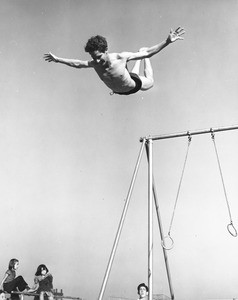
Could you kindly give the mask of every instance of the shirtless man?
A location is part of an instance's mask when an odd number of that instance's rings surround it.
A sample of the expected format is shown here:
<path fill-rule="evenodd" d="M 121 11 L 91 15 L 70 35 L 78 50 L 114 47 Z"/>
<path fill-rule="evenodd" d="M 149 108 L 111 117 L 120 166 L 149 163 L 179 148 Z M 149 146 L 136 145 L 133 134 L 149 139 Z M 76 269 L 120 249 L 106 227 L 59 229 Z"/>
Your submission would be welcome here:
<path fill-rule="evenodd" d="M 86 61 L 75 59 L 60 58 L 50 52 L 44 55 L 44 59 L 49 62 L 53 62 L 65 64 L 71 67 L 78 68 L 93 68 L 104 83 L 112 90 L 112 94 L 128 95 L 135 93 L 140 90 L 144 91 L 149 89 L 154 85 L 153 70 L 149 58 L 161 51 L 164 48 L 170 44 L 178 40 L 183 40 L 182 36 L 185 32 L 183 28 L 179 27 L 175 30 L 171 29 L 167 39 L 156 45 L 151 47 L 143 47 L 137 52 L 108 53 L 108 47 L 106 39 L 99 35 L 90 38 L 85 47 L 85 51 L 91 55 L 92 60 Z M 137 60 L 131 72 L 128 71 L 126 63 L 132 60 Z M 144 59 L 144 76 L 139 75 L 140 64 L 142 59 Z"/>

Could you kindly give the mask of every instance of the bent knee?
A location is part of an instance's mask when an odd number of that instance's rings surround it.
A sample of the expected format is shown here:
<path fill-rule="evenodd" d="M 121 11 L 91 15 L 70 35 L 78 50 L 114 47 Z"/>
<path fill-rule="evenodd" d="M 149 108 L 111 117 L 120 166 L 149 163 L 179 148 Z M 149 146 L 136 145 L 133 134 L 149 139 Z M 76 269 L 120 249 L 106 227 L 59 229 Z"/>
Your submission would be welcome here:
<path fill-rule="evenodd" d="M 142 80 L 142 84 L 141 89 L 143 91 L 150 89 L 154 86 L 154 81 L 151 77 L 150 79 L 148 78 L 144 79 L 146 80 Z"/>

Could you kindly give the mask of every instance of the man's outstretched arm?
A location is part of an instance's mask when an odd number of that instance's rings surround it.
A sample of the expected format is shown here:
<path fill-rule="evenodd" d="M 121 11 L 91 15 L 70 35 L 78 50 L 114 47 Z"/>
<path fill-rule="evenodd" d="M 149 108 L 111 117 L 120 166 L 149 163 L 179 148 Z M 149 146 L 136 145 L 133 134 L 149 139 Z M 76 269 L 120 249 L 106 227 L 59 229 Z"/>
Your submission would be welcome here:
<path fill-rule="evenodd" d="M 92 63 L 89 61 L 84 61 L 76 59 L 72 59 L 62 58 L 58 57 L 50 52 L 46 54 L 44 54 L 44 57 L 45 61 L 59 63 L 61 63 L 71 67 L 78 68 L 88 68 L 92 67 Z"/>
<path fill-rule="evenodd" d="M 135 53 L 131 53 L 128 58 L 128 62 L 130 60 L 135 60 L 140 59 L 147 58 L 151 57 L 159 52 L 167 46 L 172 43 L 178 40 L 182 40 L 185 39 L 181 36 L 185 33 L 185 30 L 183 28 L 179 27 L 175 30 L 173 30 L 171 29 L 167 39 L 156 45 L 151 47 L 143 47 L 139 52 Z"/>
<path fill-rule="evenodd" d="M 148 56 L 146 57 L 150 57 L 156 54 L 162 50 L 164 48 L 170 44 L 178 40 L 182 40 L 184 39 L 182 36 L 185 32 L 184 28 L 178 27 L 175 31 L 171 29 L 169 34 L 166 40 L 157 45 L 150 47 L 149 47 L 144 51 L 146 51 Z"/>

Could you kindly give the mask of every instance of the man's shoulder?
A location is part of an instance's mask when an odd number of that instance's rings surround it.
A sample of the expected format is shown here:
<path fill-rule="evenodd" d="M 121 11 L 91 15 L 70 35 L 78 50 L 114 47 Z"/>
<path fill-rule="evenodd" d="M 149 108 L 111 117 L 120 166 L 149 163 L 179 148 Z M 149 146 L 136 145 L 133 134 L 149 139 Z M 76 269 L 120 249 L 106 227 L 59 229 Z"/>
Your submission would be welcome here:
<path fill-rule="evenodd" d="M 94 60 L 89 60 L 91 61 L 87 61 L 88 66 L 93 68 L 97 65 L 96 64 Z"/>
<path fill-rule="evenodd" d="M 127 53 L 129 52 L 121 52 L 119 53 L 110 53 L 108 54 L 111 60 L 112 59 L 122 59 L 127 58 Z"/>

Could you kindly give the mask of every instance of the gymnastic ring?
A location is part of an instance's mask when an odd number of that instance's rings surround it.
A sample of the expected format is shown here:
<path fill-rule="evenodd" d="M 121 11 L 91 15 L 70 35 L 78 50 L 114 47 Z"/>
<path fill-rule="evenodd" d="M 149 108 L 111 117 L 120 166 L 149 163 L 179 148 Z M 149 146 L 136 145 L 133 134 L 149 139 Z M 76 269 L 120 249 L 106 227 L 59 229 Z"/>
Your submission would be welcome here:
<path fill-rule="evenodd" d="M 232 222 L 231 223 L 227 225 L 227 229 L 230 234 L 235 237 L 237 237 L 237 231 Z"/>
<path fill-rule="evenodd" d="M 162 247 L 166 250 L 171 250 L 173 248 L 174 244 L 174 242 L 170 235 L 166 235 L 168 236 L 165 236 L 161 242 Z M 169 246 L 165 244 L 165 240 L 170 240 L 171 245 Z"/>

